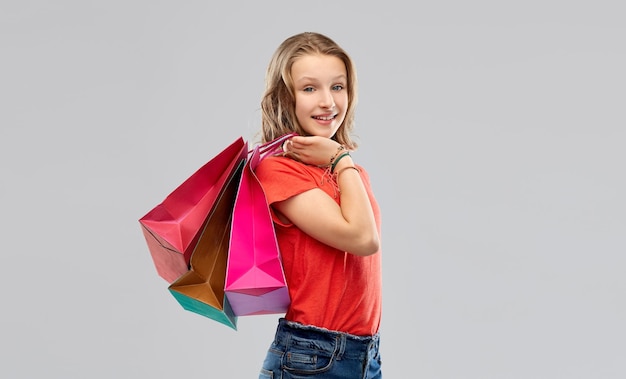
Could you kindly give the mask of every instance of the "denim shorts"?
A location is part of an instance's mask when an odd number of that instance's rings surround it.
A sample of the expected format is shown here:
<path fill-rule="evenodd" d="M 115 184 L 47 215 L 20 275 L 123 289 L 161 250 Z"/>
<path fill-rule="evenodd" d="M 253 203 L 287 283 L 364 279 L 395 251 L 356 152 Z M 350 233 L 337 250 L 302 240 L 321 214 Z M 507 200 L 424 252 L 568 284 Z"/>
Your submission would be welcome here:
<path fill-rule="evenodd" d="M 259 379 L 272 379 L 335 378 L 378 379 L 382 378 L 381 361 L 379 350 L 379 335 L 361 337 L 292 322 L 280 318 L 274 340 L 268 351 L 260 373 Z"/>

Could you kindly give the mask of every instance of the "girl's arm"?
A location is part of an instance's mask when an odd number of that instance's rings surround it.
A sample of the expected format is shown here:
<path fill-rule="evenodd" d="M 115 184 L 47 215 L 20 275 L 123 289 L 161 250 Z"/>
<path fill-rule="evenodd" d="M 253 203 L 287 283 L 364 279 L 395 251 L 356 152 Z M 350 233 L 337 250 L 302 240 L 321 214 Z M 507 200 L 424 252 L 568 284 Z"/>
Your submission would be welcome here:
<path fill-rule="evenodd" d="M 321 242 L 340 250 L 361 256 L 366 256 L 376 253 L 379 249 L 380 243 L 373 212 L 366 190 L 358 171 L 349 167 L 354 167 L 354 162 L 350 156 L 345 156 L 335 165 L 334 172 L 338 173 L 337 182 L 339 187 L 340 205 L 321 189 L 313 189 L 274 204 L 274 209 L 279 213 L 279 217 L 285 218 L 303 231 Z M 326 165 L 338 150 L 339 144 L 335 141 L 324 137 L 310 136 L 306 137 L 298 136 L 292 138 L 286 145 L 287 151 L 296 159 L 308 164 L 319 165 Z"/>

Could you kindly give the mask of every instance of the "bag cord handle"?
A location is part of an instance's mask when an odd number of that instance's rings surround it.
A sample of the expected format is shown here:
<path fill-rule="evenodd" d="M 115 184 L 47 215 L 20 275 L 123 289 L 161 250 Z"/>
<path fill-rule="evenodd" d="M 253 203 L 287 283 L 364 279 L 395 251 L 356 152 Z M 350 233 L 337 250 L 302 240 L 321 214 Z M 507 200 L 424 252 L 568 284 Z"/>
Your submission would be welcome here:
<path fill-rule="evenodd" d="M 283 143 L 294 136 L 299 135 L 295 132 L 291 132 L 293 133 L 286 134 L 276 138 L 273 140 L 265 143 L 256 147 L 259 151 L 259 154 L 264 155 L 271 155 L 275 153 L 278 149 L 282 149 Z"/>

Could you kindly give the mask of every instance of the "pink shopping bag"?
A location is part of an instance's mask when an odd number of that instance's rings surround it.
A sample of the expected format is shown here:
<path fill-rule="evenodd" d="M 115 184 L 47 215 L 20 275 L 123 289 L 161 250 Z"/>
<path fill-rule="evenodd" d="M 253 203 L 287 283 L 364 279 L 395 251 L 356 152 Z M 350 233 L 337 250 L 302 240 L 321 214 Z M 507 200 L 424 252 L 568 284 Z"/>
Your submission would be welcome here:
<path fill-rule="evenodd" d="M 264 191 L 254 171 L 260 161 L 265 157 L 275 153 L 281 146 L 283 142 L 295 135 L 292 133 L 276 139 L 265 144 L 255 146 L 244 167 L 236 199 L 234 205 L 227 266 L 225 292 L 233 311 L 236 316 L 281 313 L 286 311 L 290 301 L 270 210 Z"/>
<path fill-rule="evenodd" d="M 139 219 L 146 242 L 156 269 L 159 275 L 169 283 L 171 283 L 188 271 L 191 254 L 199 238 L 203 225 L 222 190 L 242 159 L 246 159 L 248 152 L 248 146 L 241 136 L 200 168 L 174 190 L 159 204 Z"/>

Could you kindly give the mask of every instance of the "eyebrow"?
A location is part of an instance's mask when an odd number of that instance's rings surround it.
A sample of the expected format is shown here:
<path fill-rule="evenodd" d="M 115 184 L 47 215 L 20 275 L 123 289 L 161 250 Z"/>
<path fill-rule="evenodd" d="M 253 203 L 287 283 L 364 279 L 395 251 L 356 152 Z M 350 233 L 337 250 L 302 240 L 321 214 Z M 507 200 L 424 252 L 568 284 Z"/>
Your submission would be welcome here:
<path fill-rule="evenodd" d="M 295 80 L 295 82 L 310 81 L 316 82 L 320 80 L 319 79 L 312 77 L 305 76 Z M 347 81 L 347 76 L 342 74 L 333 78 L 332 81 L 345 80 Z"/>

